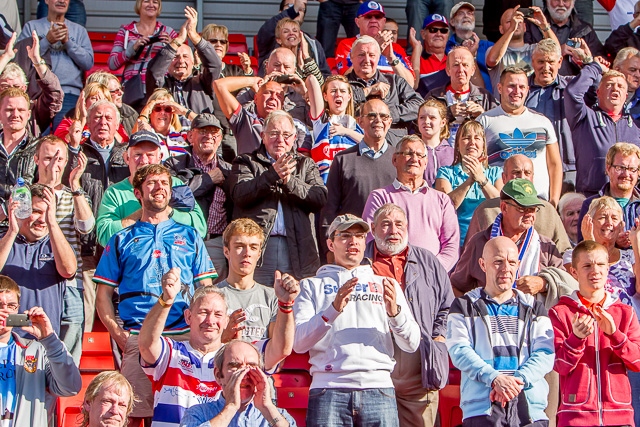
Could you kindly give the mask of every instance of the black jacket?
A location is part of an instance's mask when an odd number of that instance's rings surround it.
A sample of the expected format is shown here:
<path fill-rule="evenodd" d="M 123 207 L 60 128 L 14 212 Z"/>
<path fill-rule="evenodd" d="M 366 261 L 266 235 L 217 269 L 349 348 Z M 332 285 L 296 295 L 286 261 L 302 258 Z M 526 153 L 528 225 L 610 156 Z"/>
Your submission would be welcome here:
<path fill-rule="evenodd" d="M 37 139 L 27 134 L 23 145 L 19 146 L 10 158 L 8 157 L 4 149 L 0 150 L 0 202 L 8 202 L 11 193 L 12 187 L 16 184 L 17 178 L 22 177 L 28 185 L 35 181 L 36 171 L 36 166 L 34 158 L 35 150 L 37 143 Z M 0 145 L 3 141 L 0 137 Z"/>
<path fill-rule="evenodd" d="M 490 92 L 483 88 L 478 87 L 470 83 L 469 100 L 474 102 L 482 106 L 485 112 L 498 106 L 498 104 L 495 98 Z M 425 99 L 434 98 L 442 102 L 447 106 L 447 100 L 446 96 L 447 86 L 451 83 L 447 83 L 446 85 L 431 90 L 425 97 Z M 452 114 L 449 108 L 447 108 L 448 119 L 449 123 L 453 122 L 456 118 Z"/>
<path fill-rule="evenodd" d="M 558 38 L 561 45 L 566 43 L 569 38 L 582 38 L 587 44 L 593 56 L 603 56 L 605 52 L 604 48 L 592 26 L 578 18 L 577 14 L 574 10 L 571 14 L 568 23 L 566 24 L 569 28 L 568 37 L 563 37 L 559 27 L 554 23 L 547 9 L 544 13 L 552 29 Z M 530 22 L 526 22 L 527 27 L 524 36 L 524 42 L 531 44 L 537 43 L 544 38 L 539 28 Z M 559 72 L 561 76 L 570 75 L 577 75 L 580 71 L 580 67 L 570 60 L 569 56 L 565 56 Z"/>
<path fill-rule="evenodd" d="M 173 96 L 175 101 L 179 102 L 178 92 L 182 92 L 188 107 L 197 114 L 204 113 L 214 113 L 212 82 L 219 78 L 222 65 L 221 60 L 215 52 L 212 45 L 203 38 L 195 47 L 202 62 L 201 70 L 198 74 L 191 76 L 181 82 L 168 75 L 167 71 L 177 52 L 169 43 L 148 63 L 146 83 L 147 96 L 151 95 L 156 88 L 166 88 Z"/>
<path fill-rule="evenodd" d="M 124 161 L 123 155 L 127 148 L 127 144 L 120 144 L 116 143 L 112 149 L 108 162 L 108 173 L 103 159 L 99 152 L 93 147 L 88 140 L 81 146 L 81 150 L 87 157 L 87 166 L 80 180 L 82 189 L 86 192 L 92 203 L 93 215 L 97 218 L 97 214 L 106 188 L 130 176 L 129 169 L 127 165 Z M 100 255 L 101 251 L 96 251 L 96 235 L 95 230 L 90 233 L 81 237 L 82 251 L 82 256 Z M 70 151 L 70 156 L 65 173 L 65 177 L 68 177 L 71 170 L 77 166 L 77 154 Z M 68 179 L 63 178 L 63 182 L 68 182 Z"/>
<path fill-rule="evenodd" d="M 121 117 L 121 122 L 127 134 L 130 135 L 132 134 L 132 130 L 137 120 L 139 115 L 137 111 L 133 108 L 127 104 L 123 104 L 119 110 Z"/>
<path fill-rule="evenodd" d="M 607 54 L 611 55 L 611 60 L 613 60 L 618 52 L 623 48 L 628 47 L 633 47 L 640 50 L 640 35 L 634 32 L 628 23 L 620 26 L 610 34 L 605 43 L 604 47 Z"/>
<path fill-rule="evenodd" d="M 282 205 L 291 265 L 296 279 L 315 275 L 320 263 L 315 235 L 314 214 L 320 211 L 327 199 L 327 192 L 315 163 L 310 157 L 298 156 L 296 169 L 287 184 L 283 184 L 267 156 L 266 148 L 262 145 L 250 154 L 239 155 L 233 162 L 231 178 L 231 192 L 234 204 L 233 218 L 250 218 L 257 222 L 268 237 L 274 225 L 279 201 Z"/>
<path fill-rule="evenodd" d="M 209 175 L 196 166 L 192 152 L 192 147 L 186 147 L 186 154 L 169 158 L 165 161 L 164 165 L 169 168 L 172 174 L 180 179 L 189 186 L 206 219 L 208 218 L 210 208 L 213 198 L 214 189 L 219 186 L 213 183 Z M 232 217 L 232 211 L 233 205 L 230 195 L 230 183 L 229 179 L 231 171 L 231 165 L 218 156 L 217 156 L 218 166 L 222 172 L 225 179 L 221 186 L 220 186 L 225 193 L 226 199 L 224 206 L 227 213 L 228 222 Z"/>

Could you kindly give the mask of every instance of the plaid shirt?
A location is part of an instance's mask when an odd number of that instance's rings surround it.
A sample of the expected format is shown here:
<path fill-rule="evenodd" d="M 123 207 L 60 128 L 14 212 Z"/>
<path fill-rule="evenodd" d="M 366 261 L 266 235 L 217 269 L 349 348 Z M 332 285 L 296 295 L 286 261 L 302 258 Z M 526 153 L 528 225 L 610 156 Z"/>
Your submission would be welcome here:
<path fill-rule="evenodd" d="M 224 206 L 226 199 L 226 195 L 220 186 L 216 186 L 214 190 L 212 202 L 209 209 L 207 221 L 208 231 L 209 234 L 222 234 L 227 225 L 227 215 Z M 217 157 L 214 156 L 212 162 L 205 164 L 194 153 L 193 157 L 195 166 L 202 170 L 203 173 L 208 173 L 216 168 L 218 165 Z"/>

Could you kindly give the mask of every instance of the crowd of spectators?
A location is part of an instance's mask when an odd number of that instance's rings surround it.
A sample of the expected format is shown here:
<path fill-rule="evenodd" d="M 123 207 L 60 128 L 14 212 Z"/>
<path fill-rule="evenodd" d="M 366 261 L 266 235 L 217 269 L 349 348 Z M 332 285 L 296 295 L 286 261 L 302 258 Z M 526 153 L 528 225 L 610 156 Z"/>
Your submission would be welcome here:
<path fill-rule="evenodd" d="M 307 0 L 284 0 L 257 31 L 257 68 L 244 52 L 228 65 L 229 29 L 209 22 L 198 32 L 198 11 L 186 5 L 182 27 L 174 29 L 161 22 L 162 0 L 131 0 L 138 19 L 118 29 L 108 63 L 109 70 L 92 72 L 94 58 L 82 0 L 40 0 L 37 19 L 20 24 L 10 8 L 3 12 L 6 33 L 0 66 L 0 427 L 55 426 L 55 398 L 74 395 L 84 389 L 80 372 L 83 336 L 99 320 L 111 338 L 117 370 L 99 373 L 84 390 L 81 426 L 295 426 L 294 417 L 278 405 L 272 377 L 293 352 L 309 355 L 311 380 L 306 425 L 438 426 L 439 391 L 447 385 L 450 363 L 461 372 L 460 404 L 464 426 L 640 426 L 640 216 L 640 38 L 640 3 L 601 0 L 613 23 L 609 38 L 600 40 L 592 26 L 592 10 L 580 0 L 546 0 L 543 7 L 494 0 L 485 4 L 485 40 L 475 32 L 477 8 L 469 2 L 407 0 L 407 50 L 398 41 L 399 26 L 377 1 L 328 0 L 320 2 L 317 39 L 302 31 Z M 15 196 L 22 181 L 27 182 L 31 208 Z M 348 37 L 337 42 L 340 25 Z"/>

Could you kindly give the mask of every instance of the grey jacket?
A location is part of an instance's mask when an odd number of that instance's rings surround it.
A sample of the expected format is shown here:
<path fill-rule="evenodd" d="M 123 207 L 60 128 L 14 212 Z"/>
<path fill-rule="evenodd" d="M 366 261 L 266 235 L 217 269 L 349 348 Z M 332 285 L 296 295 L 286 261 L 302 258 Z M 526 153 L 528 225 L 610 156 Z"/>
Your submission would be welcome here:
<path fill-rule="evenodd" d="M 13 426 L 47 426 L 47 391 L 56 396 L 72 396 L 78 394 L 82 387 L 81 375 L 71 356 L 62 342 L 55 333 L 39 341 L 26 340 L 13 333 L 13 337 L 16 342 L 15 366 L 16 374 L 16 399 L 15 416 Z"/>
<path fill-rule="evenodd" d="M 420 348 L 422 364 L 422 384 L 424 388 L 432 390 L 442 389 L 447 383 L 449 372 L 449 360 L 445 343 L 435 342 L 433 338 L 446 335 L 448 313 L 454 298 L 447 271 L 432 253 L 425 249 L 409 245 L 405 267 L 405 284 L 404 293 L 408 304 L 420 328 L 422 337 L 420 343 Z M 367 244 L 364 256 L 373 260 L 375 240 Z"/>

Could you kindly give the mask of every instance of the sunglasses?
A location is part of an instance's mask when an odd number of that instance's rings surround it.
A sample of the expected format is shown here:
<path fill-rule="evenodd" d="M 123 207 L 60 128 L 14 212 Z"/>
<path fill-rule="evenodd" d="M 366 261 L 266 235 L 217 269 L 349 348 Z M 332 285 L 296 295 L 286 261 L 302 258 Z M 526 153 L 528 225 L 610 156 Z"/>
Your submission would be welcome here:
<path fill-rule="evenodd" d="M 443 34 L 447 34 L 449 30 L 448 28 L 444 27 L 431 27 L 427 28 L 428 32 L 432 34 L 439 32 Z"/>
<path fill-rule="evenodd" d="M 164 112 L 169 114 L 173 113 L 173 108 L 169 106 L 154 106 L 153 111 L 157 113 L 161 112 L 165 111 Z"/>
<path fill-rule="evenodd" d="M 211 38 L 213 39 L 208 39 L 209 43 L 214 44 L 219 43 L 223 45 L 227 45 L 228 44 L 228 40 L 219 39 Z"/>

